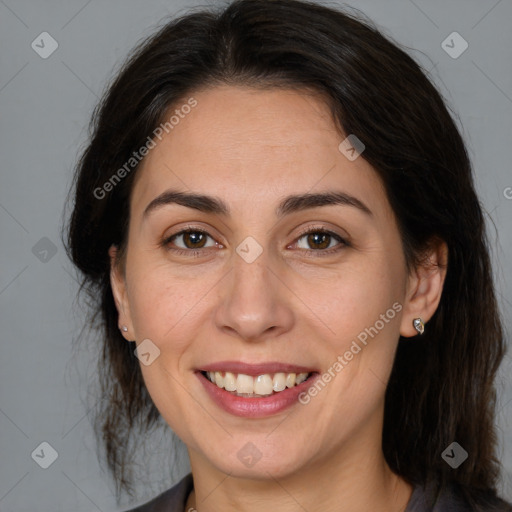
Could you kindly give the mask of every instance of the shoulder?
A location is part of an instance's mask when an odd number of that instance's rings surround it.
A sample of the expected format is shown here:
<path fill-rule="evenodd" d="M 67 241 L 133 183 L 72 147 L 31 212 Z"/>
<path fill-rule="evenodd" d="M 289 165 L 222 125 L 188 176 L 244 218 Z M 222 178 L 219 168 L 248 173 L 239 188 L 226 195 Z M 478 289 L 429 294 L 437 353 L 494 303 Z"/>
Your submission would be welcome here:
<path fill-rule="evenodd" d="M 187 498 L 193 487 L 193 481 L 191 472 L 184 477 L 174 486 L 156 497 L 150 501 L 133 509 L 128 510 L 124 512 L 183 512 Z"/>
<path fill-rule="evenodd" d="M 499 497 L 493 491 L 473 488 L 460 485 L 461 484 L 453 483 L 442 491 L 439 500 L 439 512 L 449 511 L 464 512 L 512 512 L 512 505 Z M 438 508 L 434 508 L 434 512 L 437 512 Z"/>
<path fill-rule="evenodd" d="M 455 482 L 453 482 L 440 489 L 436 484 L 431 482 L 425 485 L 416 485 L 408 505 L 405 512 L 512 512 L 512 505 L 498 497 L 495 493 L 467 487 L 461 485 Z"/>

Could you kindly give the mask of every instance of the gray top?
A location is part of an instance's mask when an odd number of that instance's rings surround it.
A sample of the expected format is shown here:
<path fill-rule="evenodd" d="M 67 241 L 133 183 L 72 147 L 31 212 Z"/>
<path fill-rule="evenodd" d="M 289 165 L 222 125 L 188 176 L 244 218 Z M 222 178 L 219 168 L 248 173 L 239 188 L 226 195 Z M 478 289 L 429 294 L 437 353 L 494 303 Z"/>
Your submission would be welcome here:
<path fill-rule="evenodd" d="M 432 501 L 433 491 L 432 486 L 426 486 L 416 485 L 407 506 L 405 512 L 473 512 L 475 509 L 468 505 L 466 502 L 456 490 L 455 486 L 445 489 L 439 496 L 434 505 L 429 505 L 428 502 Z M 179 482 L 174 486 L 147 503 L 136 508 L 125 512 L 185 512 L 186 502 L 189 494 L 193 488 L 193 480 L 190 472 Z M 488 507 L 479 510 L 483 512 L 512 512 L 512 506 L 498 498 L 493 498 Z"/>

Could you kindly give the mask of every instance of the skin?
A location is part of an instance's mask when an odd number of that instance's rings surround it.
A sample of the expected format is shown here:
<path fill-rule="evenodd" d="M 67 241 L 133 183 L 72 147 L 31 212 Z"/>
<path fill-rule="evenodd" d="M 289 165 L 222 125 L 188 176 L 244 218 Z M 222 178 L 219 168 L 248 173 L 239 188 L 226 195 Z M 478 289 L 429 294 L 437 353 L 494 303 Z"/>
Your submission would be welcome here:
<path fill-rule="evenodd" d="M 381 449 L 385 386 L 390 374 L 399 336 L 417 336 L 411 320 L 420 316 L 426 324 L 433 315 L 440 299 L 446 271 L 435 263 L 446 263 L 447 249 L 443 242 L 428 254 L 433 267 L 420 267 L 408 274 L 396 221 L 377 173 L 362 157 L 350 162 L 337 148 L 345 137 L 336 130 L 327 107 L 316 95 L 290 90 L 222 86 L 195 92 L 197 106 L 148 153 L 138 173 L 131 198 L 128 243 L 124 260 L 117 258 L 116 247 L 111 247 L 111 280 L 121 325 L 129 327 L 124 337 L 138 344 L 148 337 L 161 352 L 150 366 L 140 365 L 146 385 L 162 416 L 187 446 L 195 485 L 186 505 L 201 512 L 216 511 L 307 510 L 338 511 L 342 502 L 344 511 L 404 511 L 413 488 L 389 469 Z M 327 370 L 362 331 L 376 322 L 397 301 L 403 307 L 307 406 L 298 404 L 267 418 L 249 419 L 232 416 L 211 401 L 193 372 L 202 365 L 223 360 L 240 360 L 249 363 L 279 361 Z M 322 206 L 277 218 L 273 210 L 287 195 L 342 190 L 363 201 L 373 213 L 372 217 L 348 205 Z M 205 213 L 176 204 L 162 206 L 143 219 L 143 210 L 156 197 L 169 188 L 218 196 L 231 207 L 231 217 Z M 199 257 L 174 254 L 169 247 L 192 251 L 199 244 L 180 235 L 163 248 L 161 242 L 189 225 L 209 232 Z M 264 250 L 254 262 L 248 263 L 235 252 L 238 245 L 250 235 Z M 302 235 L 300 229 L 324 227 L 350 242 L 347 246 L 330 237 L 325 245 Z M 250 469 L 240 462 L 236 453 L 250 441 L 263 454 Z M 324 256 L 320 252 L 338 247 L 340 251 Z"/>

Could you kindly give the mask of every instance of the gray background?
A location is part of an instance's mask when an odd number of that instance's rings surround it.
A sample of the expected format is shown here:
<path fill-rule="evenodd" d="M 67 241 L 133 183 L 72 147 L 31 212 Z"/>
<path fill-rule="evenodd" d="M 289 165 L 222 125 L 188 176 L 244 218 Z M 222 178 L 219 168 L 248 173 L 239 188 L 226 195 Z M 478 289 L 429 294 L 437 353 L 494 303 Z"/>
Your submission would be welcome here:
<path fill-rule="evenodd" d="M 220 3 L 170 0 L 89 0 L 0 0 L 0 149 L 1 153 L 0 222 L 0 326 L 2 335 L 0 365 L 0 511 L 114 511 L 133 504 L 126 500 L 118 507 L 113 496 L 113 486 L 98 463 L 92 430 L 85 413 L 94 399 L 87 395 L 87 383 L 94 378 L 94 332 L 82 342 L 75 356 L 72 347 L 84 319 L 84 310 L 73 303 L 78 286 L 60 240 L 63 208 L 77 156 L 86 139 L 89 116 L 107 82 L 134 44 L 152 32 L 165 16 L 184 13 L 187 7 Z M 367 0 L 350 2 L 374 20 L 386 34 L 410 48 L 411 54 L 427 68 L 446 99 L 460 117 L 460 126 L 474 164 L 478 191 L 488 213 L 496 283 L 508 335 L 511 331 L 512 260 L 512 177 L 510 159 L 512 124 L 512 3 L 508 0 L 386 0 Z M 171 463 L 164 447 L 170 437 L 160 434 L 150 439 L 145 451 L 155 451 L 151 468 L 142 467 L 137 504 L 168 487 L 189 470 L 182 445 L 174 474 L 165 470 Z M 512 358 L 507 354 L 498 381 L 500 455 L 504 468 L 500 492 L 512 501 Z M 52 55 L 43 60 L 30 45 L 43 31 L 49 32 L 59 45 Z M 470 44 L 467 50 L 456 59 L 447 54 L 440 44 L 455 30 Z M 45 440 L 59 453 L 53 465 L 43 470 L 30 455 Z"/>

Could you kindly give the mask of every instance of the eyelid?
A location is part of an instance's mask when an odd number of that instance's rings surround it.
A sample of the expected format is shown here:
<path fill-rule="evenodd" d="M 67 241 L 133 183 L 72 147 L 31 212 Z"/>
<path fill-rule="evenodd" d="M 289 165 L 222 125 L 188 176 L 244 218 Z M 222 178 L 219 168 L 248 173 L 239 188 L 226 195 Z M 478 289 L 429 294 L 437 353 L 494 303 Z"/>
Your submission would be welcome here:
<path fill-rule="evenodd" d="M 312 225 L 302 229 L 296 236 L 294 241 L 291 245 L 297 244 L 300 239 L 309 234 L 314 233 L 323 233 L 338 241 L 338 245 L 333 248 L 327 249 L 302 249 L 301 252 L 307 254 L 314 253 L 321 257 L 323 255 L 327 256 L 339 252 L 344 247 L 352 247 L 348 237 L 341 235 L 335 231 L 326 227 L 325 225 L 320 225 L 316 226 Z"/>
<path fill-rule="evenodd" d="M 348 243 L 348 236 L 344 236 L 329 228 L 324 225 L 311 225 L 307 227 L 300 230 L 296 238 L 299 238 L 305 235 L 310 233 L 321 232 L 335 236 L 336 236 Z"/>
<path fill-rule="evenodd" d="M 191 225 L 186 225 L 177 231 L 167 236 L 164 236 L 161 245 L 165 247 L 174 238 L 187 233 L 192 232 L 196 232 L 201 233 L 205 235 L 215 241 L 215 237 L 210 233 L 207 228 Z M 222 247 L 224 245 L 216 241 L 216 244 Z M 195 249 L 187 249 L 187 252 L 195 251 Z"/>

